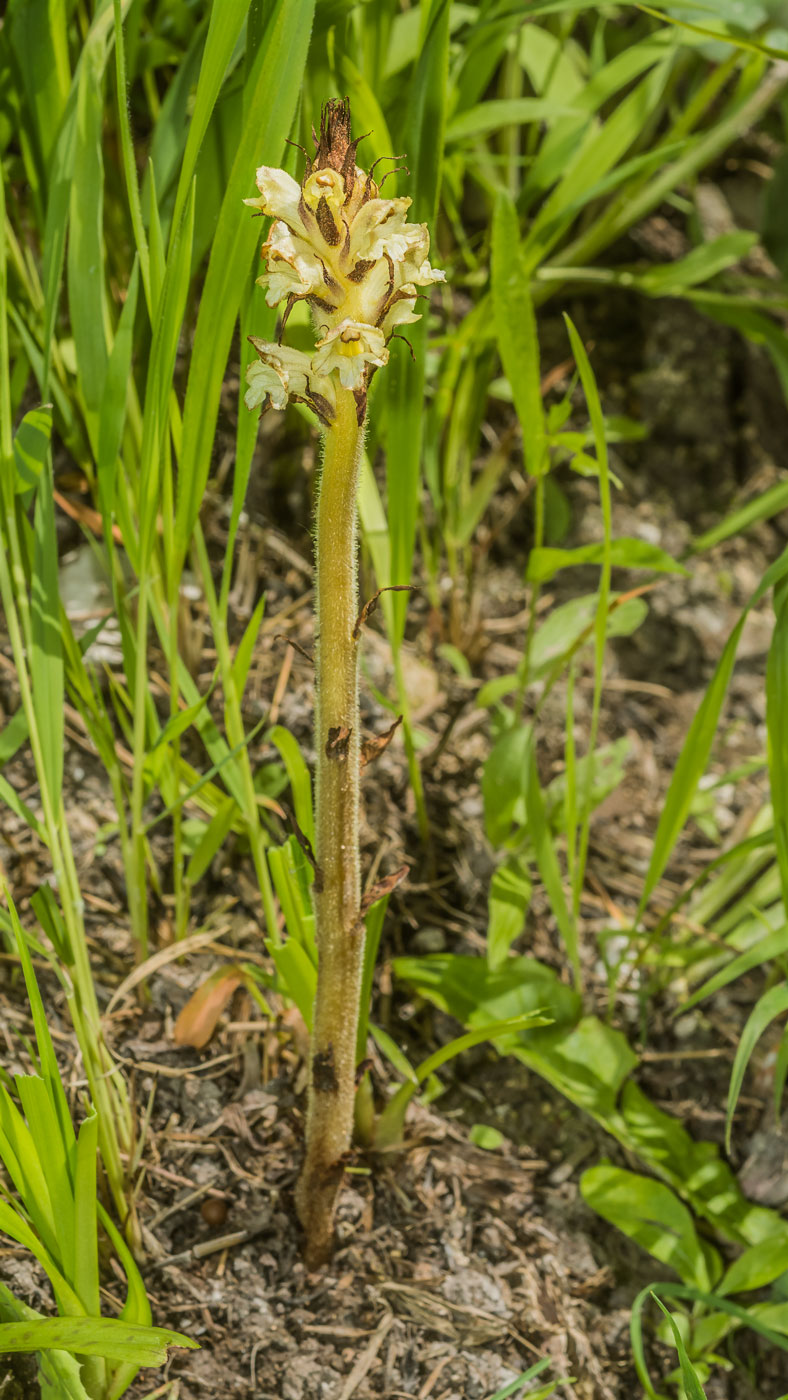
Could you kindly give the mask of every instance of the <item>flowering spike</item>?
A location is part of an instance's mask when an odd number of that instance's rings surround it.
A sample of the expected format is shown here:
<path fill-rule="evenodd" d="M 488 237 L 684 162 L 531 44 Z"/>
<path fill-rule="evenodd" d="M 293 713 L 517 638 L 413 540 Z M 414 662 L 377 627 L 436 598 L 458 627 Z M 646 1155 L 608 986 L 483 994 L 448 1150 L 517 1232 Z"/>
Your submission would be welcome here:
<path fill-rule="evenodd" d="M 408 223 L 409 197 L 383 198 L 374 177 L 356 165 L 359 138 L 351 138 L 350 102 L 345 98 L 324 104 L 314 159 L 307 158 L 301 185 L 284 171 L 262 166 L 255 173 L 260 197 L 245 202 L 273 220 L 261 253 L 267 269 L 260 278 L 269 307 L 284 305 L 280 342 L 295 303 L 305 301 L 313 315 L 316 342 L 309 352 L 249 337 L 257 356 L 247 370 L 246 406 L 283 409 L 289 400 L 308 405 L 326 429 L 316 508 L 315 549 L 315 851 L 295 827 L 297 836 L 315 870 L 313 890 L 318 969 L 312 1026 L 305 1158 L 296 1192 L 296 1209 L 306 1234 L 306 1261 L 309 1269 L 325 1262 L 332 1250 L 334 1209 L 351 1140 L 357 1080 L 357 1042 L 364 962 L 364 914 L 371 901 L 390 892 L 407 867 L 375 885 L 362 899 L 359 848 L 359 775 L 362 757 L 358 695 L 358 632 L 372 605 L 358 613 L 357 498 L 369 385 L 374 372 L 387 364 L 394 331 L 420 318 L 414 308 L 425 287 L 445 278 L 430 267 L 427 225 Z"/>
<path fill-rule="evenodd" d="M 383 199 L 373 177 L 376 161 L 368 174 L 355 165 L 359 138 L 352 138 L 349 100 L 343 97 L 324 104 L 314 159 L 307 158 L 301 184 L 283 170 L 262 166 L 256 172 L 259 197 L 244 201 L 258 213 L 274 218 L 261 252 L 266 267 L 258 282 L 266 288 L 266 303 L 272 307 L 285 303 L 280 337 L 296 301 L 306 301 L 317 320 L 320 337 L 311 356 L 299 355 L 298 362 L 286 358 L 287 347 L 254 342 L 261 360 L 249 366 L 247 405 L 283 409 L 290 398 L 310 404 L 323 423 L 332 421 L 337 389 L 351 389 L 362 414 L 371 375 L 388 361 L 388 343 L 396 328 L 420 319 L 414 308 L 421 289 L 445 278 L 429 264 L 429 236 L 426 224 L 409 224 L 407 216 L 411 201 L 406 197 Z"/>

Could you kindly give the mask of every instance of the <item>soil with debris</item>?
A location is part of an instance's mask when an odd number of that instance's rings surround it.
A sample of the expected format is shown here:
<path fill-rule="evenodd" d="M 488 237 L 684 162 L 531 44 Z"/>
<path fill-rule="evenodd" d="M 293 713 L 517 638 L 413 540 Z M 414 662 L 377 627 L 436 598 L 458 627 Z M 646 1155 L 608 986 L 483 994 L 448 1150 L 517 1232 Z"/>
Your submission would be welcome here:
<path fill-rule="evenodd" d="M 582 1400 L 629 1400 L 640 1393 L 628 1331 L 631 1302 L 643 1286 L 669 1274 L 585 1206 L 577 1188 L 582 1170 L 604 1156 L 635 1167 L 605 1133 L 522 1066 L 481 1047 L 441 1071 L 447 1092 L 429 1106 L 412 1108 L 403 1150 L 353 1160 L 339 1214 L 339 1247 L 329 1272 L 309 1276 L 301 1263 L 292 1196 L 302 1146 L 304 1026 L 286 1009 L 269 1025 L 242 988 L 203 1053 L 174 1046 L 173 1023 L 191 993 L 221 961 L 264 960 L 253 871 L 241 843 L 228 843 L 213 863 L 195 919 L 199 945 L 151 975 L 148 998 L 127 990 L 107 1017 L 111 1041 L 128 1074 L 140 1113 L 149 1108 L 137 1202 L 146 1253 L 142 1266 L 157 1323 L 176 1327 L 200 1341 L 199 1353 L 172 1352 L 165 1378 L 178 1379 L 180 1400 L 216 1395 L 262 1400 L 487 1400 L 541 1358 L 550 1357 L 558 1394 Z M 422 756 L 434 848 L 422 854 L 402 746 L 390 744 L 366 785 L 365 863 L 372 879 L 409 859 L 411 881 L 391 898 L 378 977 L 376 1019 L 422 1056 L 457 1031 L 448 1019 L 415 1003 L 392 979 L 389 959 L 401 952 L 483 952 L 488 884 L 496 859 L 483 833 L 480 775 L 490 742 L 487 714 L 474 706 L 479 683 L 517 666 L 525 622 L 522 576 L 529 535 L 527 508 L 515 509 L 521 481 L 515 447 L 510 476 L 482 527 L 472 588 L 455 592 L 439 615 L 419 593 L 412 604 L 404 665 L 415 719 L 432 737 Z M 645 422 L 647 439 L 614 447 L 612 465 L 622 483 L 615 502 L 614 535 L 636 535 L 681 557 L 696 534 L 779 479 L 787 410 L 767 356 L 677 301 L 642 302 L 623 294 L 568 306 L 585 339 L 597 342 L 594 360 L 605 407 Z M 609 926 L 611 908 L 634 914 L 664 793 L 694 710 L 735 619 L 788 534 L 787 514 L 691 562 L 689 577 L 668 576 L 649 594 L 650 616 L 637 633 L 612 645 L 600 727 L 603 742 L 627 735 L 631 753 L 625 779 L 595 814 L 584 915 L 588 1007 L 607 1005 L 593 935 Z M 259 459 L 239 547 L 232 611 L 241 628 L 266 581 L 266 621 L 250 675 L 245 719 L 250 729 L 270 707 L 310 753 L 311 677 L 308 660 L 276 637 L 311 646 L 309 517 L 315 445 L 279 420 L 266 419 Z M 758 986 L 743 978 L 725 1020 L 701 1011 L 682 1030 L 666 997 L 649 1003 L 647 1046 L 636 997 L 622 997 L 615 1014 L 643 1057 L 638 1078 L 646 1091 L 698 1135 L 721 1141 L 730 1060 Z M 65 789 L 100 994 L 105 1004 L 133 966 L 119 853 L 102 831 L 113 815 L 109 790 L 75 713 L 68 711 Z M 765 750 L 764 666 L 772 625 L 768 601 L 748 621 L 712 766 L 718 774 Z M 742 1336 L 740 1366 L 707 1382 L 708 1400 L 775 1400 L 786 1389 L 779 1355 Z M 23 916 L 47 866 L 31 833 L 3 811 L 4 864 Z M 23 1039 L 30 1025 L 18 971 L 8 955 L 1 964 L 6 1069 L 29 1068 Z M 765 777 L 759 774 L 719 789 L 714 819 L 727 837 L 766 799 Z M 53 979 L 41 972 L 66 1085 L 79 1112 L 80 1072 L 63 999 Z M 666 904 L 710 859 L 709 840 L 691 821 L 658 894 Z M 51 1306 L 41 1274 L 22 1250 L 1 1247 L 0 1274 L 19 1297 L 45 1310 Z M 735 1167 L 757 1129 L 768 1133 L 769 1080 L 751 1076 L 737 1122 Z M 563 969 L 562 954 L 545 900 L 536 896 L 519 948 Z M 561 475 L 574 514 L 570 545 L 600 537 L 594 483 Z M 230 422 L 204 515 L 207 538 L 222 553 Z M 376 618 L 367 630 L 364 667 L 374 687 L 393 695 L 390 649 Z M 546 779 L 559 769 L 563 748 L 561 694 L 556 691 L 544 712 L 540 754 Z M 205 613 L 192 601 L 191 638 L 201 690 L 210 683 L 214 661 Z M 566 358 L 565 332 L 551 310 L 542 321 L 544 368 Z M 461 681 L 435 651 L 442 640 L 460 644 L 473 659 L 473 684 Z M 35 774 L 23 754 L 4 771 L 24 800 L 36 806 Z M 0 1400 L 35 1394 L 29 1366 L 15 1364 L 0 1385 Z M 0 650 L 0 705 L 7 716 L 19 703 L 8 649 Z M 491 1152 L 472 1145 L 470 1128 L 480 1122 L 500 1130 L 502 1144 Z M 585 734 L 592 698 L 590 673 L 577 681 L 577 725 Z M 154 938 L 172 939 L 167 895 L 151 910 Z M 367 729 L 380 733 L 390 720 L 367 689 Z M 653 1336 L 647 1351 L 655 1378 L 674 1363 Z M 120 1304 L 121 1285 L 108 1268 L 103 1302 L 108 1313 Z M 164 1382 L 162 1373 L 145 1372 L 131 1394 L 141 1397 Z M 153 832 L 154 856 L 168 870 L 165 823 Z M 656 219 L 640 232 L 646 245 L 667 235 Z M 251 745 L 255 764 L 275 758 L 258 737 Z M 557 582 L 542 608 L 566 597 Z M 79 544 L 66 524 L 63 551 Z M 688 1061 L 687 1045 L 713 1053 Z M 388 1076 L 375 1061 L 378 1090 Z"/>

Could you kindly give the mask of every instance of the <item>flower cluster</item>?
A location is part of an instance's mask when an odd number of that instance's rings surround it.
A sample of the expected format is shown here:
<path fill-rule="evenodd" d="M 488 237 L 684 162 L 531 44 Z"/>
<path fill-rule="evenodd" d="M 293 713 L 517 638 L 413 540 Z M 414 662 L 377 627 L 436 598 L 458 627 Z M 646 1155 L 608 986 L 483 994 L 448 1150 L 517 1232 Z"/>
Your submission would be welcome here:
<path fill-rule="evenodd" d="M 259 358 L 247 370 L 246 406 L 284 408 L 288 398 L 308 403 L 324 424 L 332 423 L 338 387 L 354 392 L 359 422 L 363 421 L 370 375 L 389 360 L 388 346 L 396 327 L 420 319 L 413 308 L 421 289 L 446 278 L 444 273 L 430 267 L 427 225 L 407 223 L 410 198 L 381 198 L 371 170 L 368 175 L 355 164 L 358 139 L 351 141 L 349 100 L 327 102 L 322 112 L 321 131 L 314 160 L 308 157 L 301 185 L 283 170 L 262 166 L 255 172 L 259 197 L 244 202 L 274 220 L 261 252 L 268 269 L 257 281 L 266 288 L 266 301 L 271 308 L 285 302 L 282 330 L 296 301 L 308 302 L 321 335 L 311 355 L 283 345 L 250 338 Z"/>

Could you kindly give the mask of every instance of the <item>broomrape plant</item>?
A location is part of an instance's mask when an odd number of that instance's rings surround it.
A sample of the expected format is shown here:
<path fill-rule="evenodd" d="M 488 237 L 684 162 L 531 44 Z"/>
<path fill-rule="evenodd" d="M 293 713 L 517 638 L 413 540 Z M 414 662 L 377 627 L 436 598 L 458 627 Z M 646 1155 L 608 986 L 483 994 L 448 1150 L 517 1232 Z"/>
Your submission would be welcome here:
<path fill-rule="evenodd" d="M 295 302 L 307 301 L 320 334 L 312 354 L 249 337 L 259 357 L 247 369 L 246 407 L 284 409 L 289 399 L 308 404 L 324 428 L 324 453 L 316 515 L 316 834 L 314 896 L 319 966 L 312 1035 L 305 1160 L 297 1191 L 297 1210 L 307 1238 L 307 1262 L 314 1267 L 331 1254 L 334 1209 L 352 1132 L 356 1078 L 356 1047 L 365 941 L 359 855 L 359 774 L 358 645 L 364 613 L 359 613 L 357 577 L 357 486 L 370 379 L 387 362 L 396 328 L 419 319 L 414 307 L 422 289 L 445 278 L 430 266 L 428 227 L 407 222 L 410 198 L 382 198 L 375 179 L 355 164 L 359 138 L 352 139 L 349 100 L 324 105 L 315 159 L 307 158 L 302 184 L 282 170 L 261 166 L 255 175 L 260 197 L 244 201 L 275 220 L 261 252 L 268 268 L 261 278 L 269 307 L 285 304 L 282 333 Z"/>

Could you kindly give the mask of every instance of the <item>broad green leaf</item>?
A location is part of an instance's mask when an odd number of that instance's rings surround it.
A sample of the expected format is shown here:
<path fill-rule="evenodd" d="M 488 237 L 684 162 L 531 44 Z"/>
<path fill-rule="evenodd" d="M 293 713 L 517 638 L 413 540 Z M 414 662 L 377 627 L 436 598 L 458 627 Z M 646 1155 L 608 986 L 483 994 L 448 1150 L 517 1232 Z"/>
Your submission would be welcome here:
<path fill-rule="evenodd" d="M 604 556 L 604 545 L 600 543 L 571 549 L 541 548 L 530 550 L 526 576 L 529 582 L 548 582 L 562 569 L 580 565 L 601 564 Z M 661 573 L 674 573 L 688 576 L 688 571 L 662 549 L 637 538 L 624 537 L 611 541 L 610 560 L 612 566 L 633 569 L 644 569 Z"/>
<path fill-rule="evenodd" d="M 526 866 L 517 856 L 511 856 L 495 870 L 491 880 L 488 899 L 487 954 L 488 964 L 493 971 L 501 966 L 507 959 L 510 947 L 523 930 L 532 892 L 532 884 Z"/>
<path fill-rule="evenodd" d="M 418 1065 L 415 1071 L 415 1082 L 409 1071 L 406 1083 L 400 1086 L 379 1117 L 375 1130 L 374 1143 L 376 1148 L 383 1149 L 400 1140 L 403 1134 L 405 1113 L 419 1086 L 429 1082 L 436 1072 L 452 1059 L 486 1040 L 510 1039 L 513 1034 L 551 1024 L 550 1017 L 533 1011 L 511 1018 L 487 1022 L 484 1026 L 452 1040 Z M 382 1036 L 381 1048 L 389 1055 L 396 1047 L 387 1034 L 374 1027 L 373 1032 L 377 1041 Z"/>
<path fill-rule="evenodd" d="M 68 47 L 68 7 L 64 0 L 9 0 L 5 23 L 8 41 L 15 58 L 27 107 L 26 137 L 32 141 L 41 194 L 45 192 L 48 167 L 53 147 L 70 89 L 71 81 Z"/>
<path fill-rule="evenodd" d="M 95 1110 L 82 1122 L 78 1133 L 73 1198 L 74 1246 L 74 1286 L 89 1317 L 98 1318 L 101 1310 L 99 1280 L 99 1266 L 97 1220 L 97 1185 L 98 1117 Z"/>
<path fill-rule="evenodd" d="M 579 998 L 569 987 L 560 982 L 554 971 L 532 959 L 521 957 L 511 957 L 498 969 L 489 968 L 485 959 L 447 954 L 437 954 L 418 958 L 395 958 L 392 964 L 395 975 L 408 983 L 425 998 L 467 1026 L 481 1028 L 489 1023 L 533 1012 L 543 1012 L 551 1017 L 556 1025 L 528 1033 L 527 1045 L 541 1045 L 553 1040 L 576 1021 L 580 1006 Z M 519 1034 L 508 1038 L 506 1049 L 510 1050 L 526 1043 Z M 629 1068 L 637 1061 L 633 1054 Z"/>
<path fill-rule="evenodd" d="M 495 1151 L 502 1145 L 505 1140 L 500 1130 L 485 1124 L 478 1123 L 471 1126 L 469 1133 L 469 1140 L 475 1145 L 487 1151 Z"/>
<path fill-rule="evenodd" d="M 13 928 L 17 953 L 21 964 L 27 997 L 33 1021 L 40 1071 L 55 1109 L 58 1123 L 58 1134 L 66 1144 L 69 1157 L 75 1144 L 75 1139 L 71 1117 L 49 1028 L 42 996 L 35 975 L 27 939 L 23 930 L 6 881 L 0 877 L 0 891 L 7 904 Z"/>
<path fill-rule="evenodd" d="M 301 945 L 313 964 L 317 966 L 317 956 L 315 942 L 315 924 L 309 887 L 303 869 L 306 861 L 295 837 L 291 835 L 281 847 L 269 847 L 267 855 L 271 875 L 284 918 L 287 935 Z"/>
<path fill-rule="evenodd" d="M 57 1250 L 54 1260 L 68 1281 L 75 1284 L 74 1223 L 74 1207 L 75 1197 L 68 1151 L 69 1143 L 60 1130 L 55 1109 L 44 1080 L 34 1075 L 16 1075 L 14 1081 L 21 1106 L 28 1124 L 38 1157 L 46 1177 L 57 1233 Z"/>
<path fill-rule="evenodd" d="M 716 1251 L 701 1246 L 691 1215 L 669 1187 L 660 1182 L 611 1165 L 599 1165 L 586 1171 L 581 1178 L 580 1187 L 584 1200 L 601 1216 L 615 1225 L 661 1262 L 675 1270 L 684 1281 L 708 1291 L 719 1277 L 722 1267 Z"/>
<path fill-rule="evenodd" d="M 594 594 L 572 599 L 554 609 L 538 627 L 531 649 L 529 679 L 535 681 L 560 668 L 577 648 L 588 643 L 593 639 L 598 600 Z M 641 597 L 633 597 L 619 603 L 613 593 L 607 623 L 607 637 L 629 635 L 639 627 L 647 614 L 647 605 Z"/>
<path fill-rule="evenodd" d="M 521 811 L 524 799 L 526 766 L 530 741 L 530 726 L 522 725 L 504 733 L 496 742 L 485 763 L 482 775 L 482 793 L 484 804 L 486 833 L 493 846 L 500 846 L 510 834 L 512 824 Z"/>
<path fill-rule="evenodd" d="M 788 1244 L 784 1238 L 767 1239 L 748 1249 L 733 1262 L 717 1285 L 716 1292 L 722 1295 L 748 1291 L 764 1287 L 773 1282 L 788 1270 Z"/>
<path fill-rule="evenodd" d="M 652 1299 L 659 1302 L 655 1289 L 664 1297 L 675 1297 L 700 1305 L 705 1309 L 715 1309 L 726 1314 L 735 1325 L 744 1325 L 750 1327 L 773 1345 L 784 1351 L 788 1350 L 788 1341 L 769 1325 L 767 1320 L 768 1306 L 756 1305 L 746 1309 L 716 1294 L 710 1294 L 691 1286 L 675 1283 L 661 1282 L 654 1285 L 648 1285 L 637 1295 L 632 1306 L 630 1323 L 633 1357 L 638 1377 L 649 1400 L 665 1400 L 651 1384 L 646 1363 L 642 1327 L 642 1314 L 646 1303 Z M 694 1325 L 693 1335 L 703 1327 L 705 1319 Z"/>
<path fill-rule="evenodd" d="M 421 1082 L 418 1075 L 405 1054 L 390 1035 L 381 1027 L 371 1024 L 369 1029 L 373 1039 L 384 1056 L 398 1073 L 407 1081 L 418 1087 Z"/>

